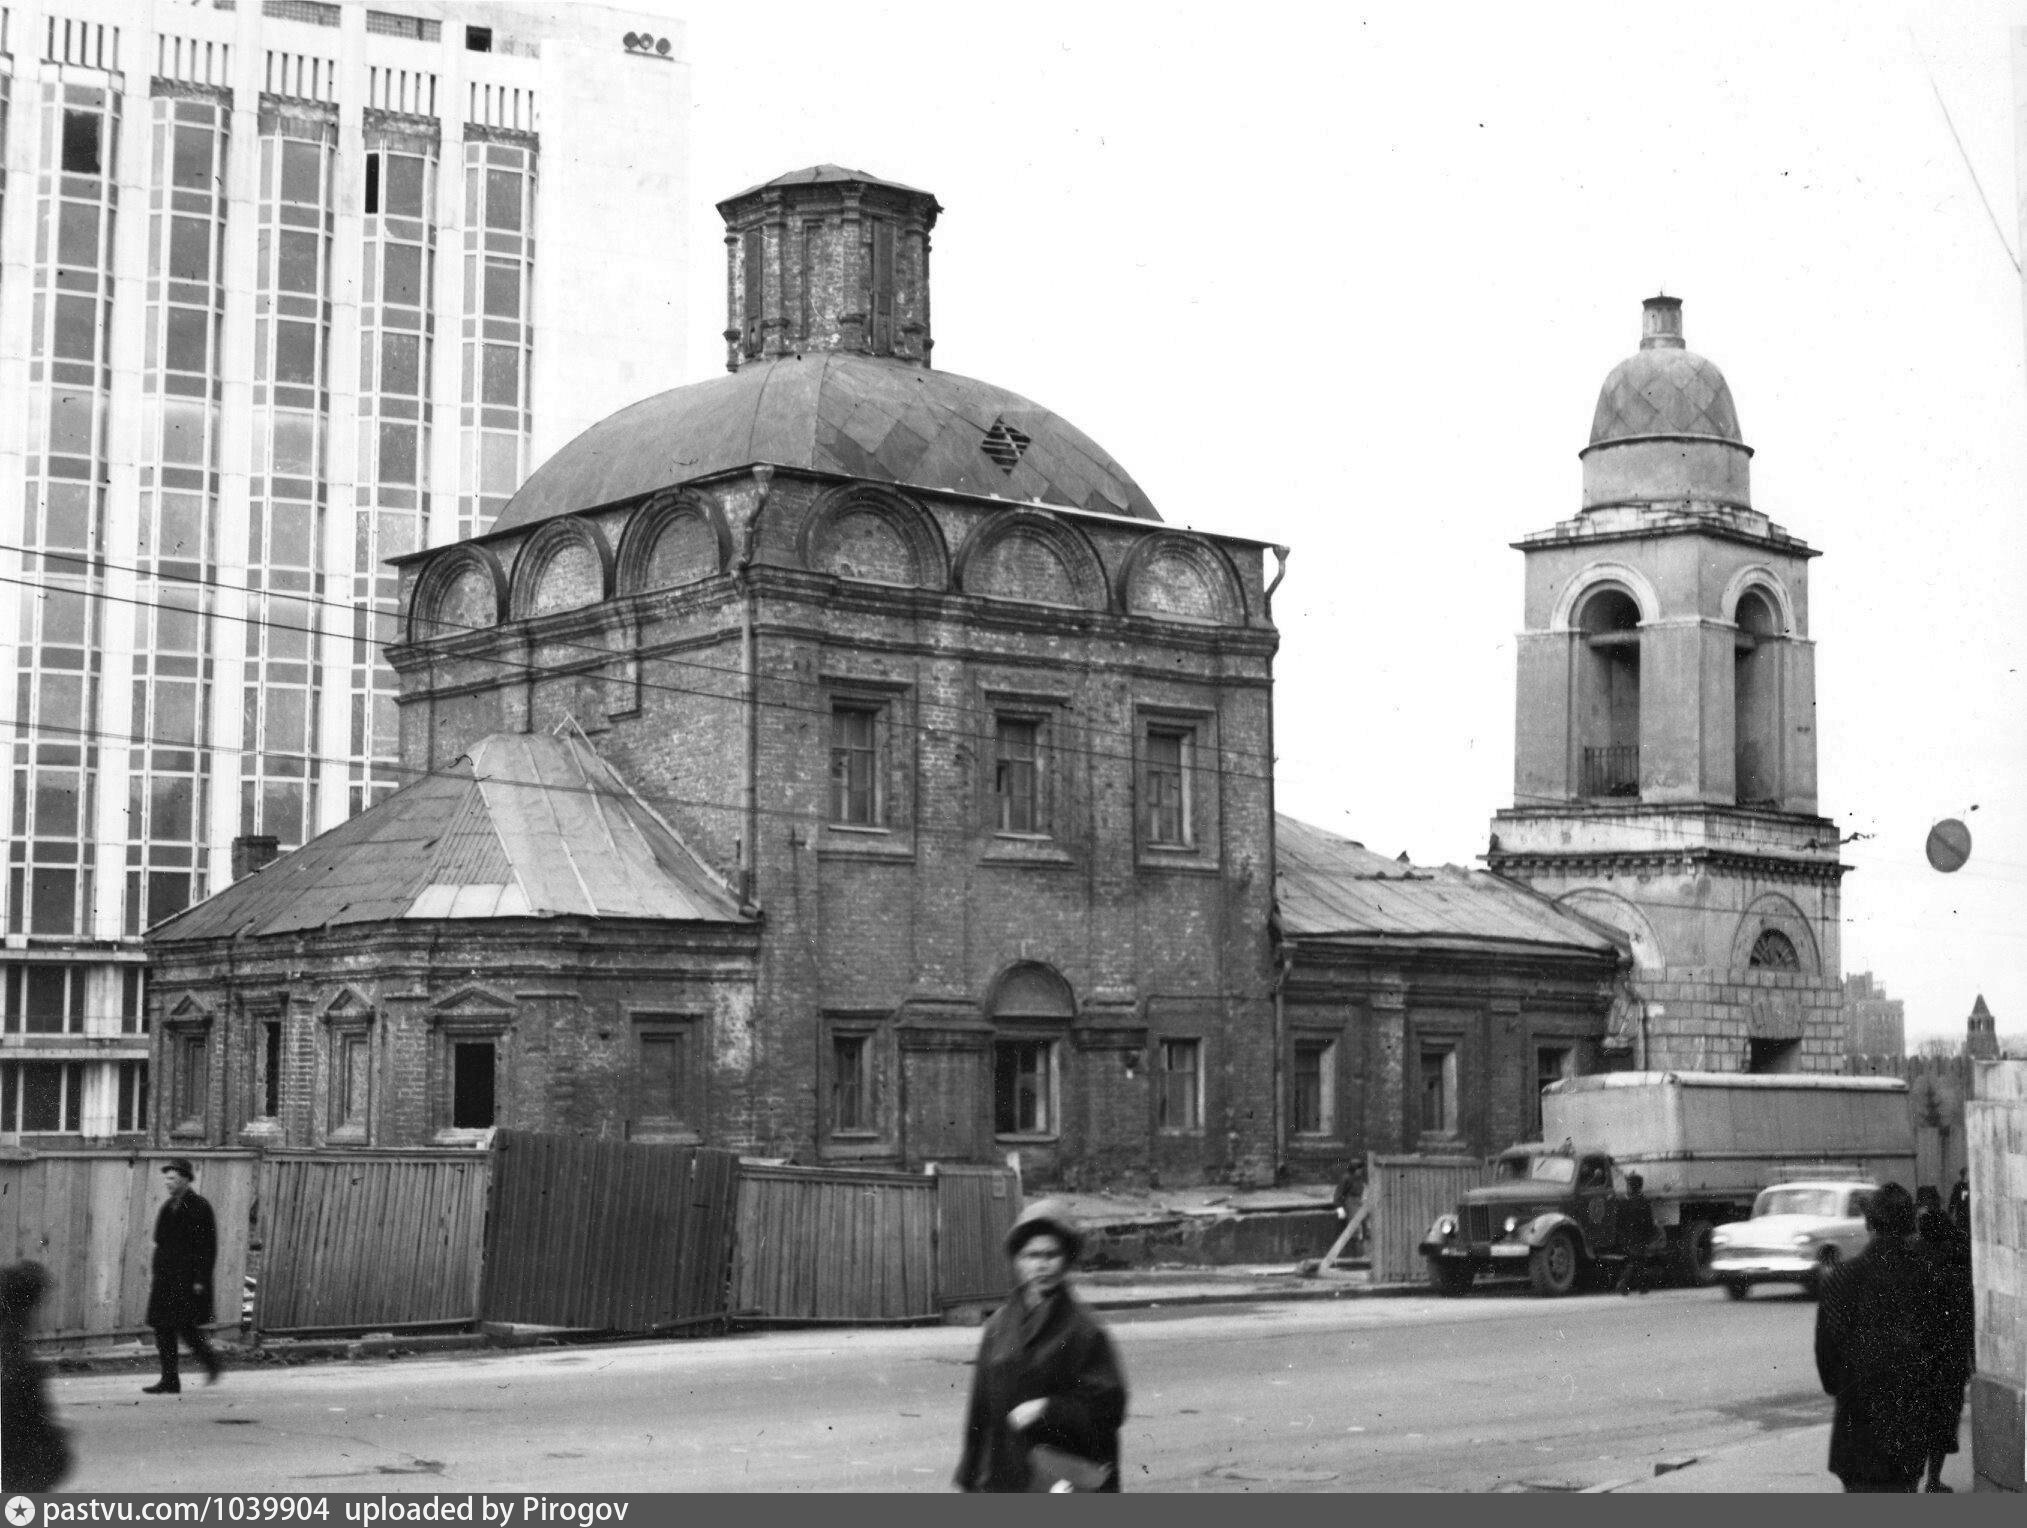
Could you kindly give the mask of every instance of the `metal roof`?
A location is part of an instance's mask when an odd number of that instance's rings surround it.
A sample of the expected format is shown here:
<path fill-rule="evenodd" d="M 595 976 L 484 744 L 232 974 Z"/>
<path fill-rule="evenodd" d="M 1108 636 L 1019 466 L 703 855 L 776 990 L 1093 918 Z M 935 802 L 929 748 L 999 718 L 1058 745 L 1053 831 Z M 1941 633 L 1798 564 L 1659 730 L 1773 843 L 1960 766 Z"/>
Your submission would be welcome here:
<path fill-rule="evenodd" d="M 1683 349 L 1643 349 L 1614 368 L 1602 386 L 1591 429 L 1590 445 L 1656 436 L 1705 436 L 1743 445 L 1733 397 L 1719 368 L 1704 357 Z"/>
<path fill-rule="evenodd" d="M 1573 948 L 1597 954 L 1616 953 L 1620 944 L 1597 924 L 1563 909 L 1533 891 L 1488 873 L 1451 866 L 1424 869 L 1373 853 L 1354 842 L 1286 816 L 1276 814 L 1277 896 L 1283 930 L 1298 937 L 1375 937 L 1394 943 L 1498 942 Z"/>
<path fill-rule="evenodd" d="M 991 384 L 901 361 L 835 351 L 747 363 L 734 373 L 674 389 L 630 406 L 588 428 L 531 474 L 494 522 L 494 532 L 511 530 L 745 466 L 766 464 L 910 487 L 1160 520 L 1150 500 L 1114 459 L 1080 430 L 1047 409 Z M 1028 439 L 1011 471 L 1003 470 L 982 446 L 997 423 Z"/>
<path fill-rule="evenodd" d="M 864 172 L 829 163 L 824 163 L 779 175 L 768 181 L 751 186 L 716 204 L 720 209 L 757 192 L 770 189 L 803 185 L 834 184 L 863 184 L 916 195 L 930 196 L 928 192 Z"/>
<path fill-rule="evenodd" d="M 581 734 L 553 736 L 495 734 L 482 739 L 458 763 L 404 786 L 387 799 L 150 931 L 153 942 L 296 933 L 332 926 L 395 920 L 578 916 L 718 922 L 743 922 L 732 894 L 662 819 L 595 754 Z"/>
<path fill-rule="evenodd" d="M 1643 1087 L 1657 1084 L 1682 1086 L 1779 1091 L 1793 1089 L 1845 1092 L 1865 1091 L 1906 1093 L 1909 1086 L 1906 1079 L 1822 1074 L 1768 1074 L 1650 1071 L 1593 1074 L 1549 1083 L 1545 1091 L 1567 1093 Z"/>

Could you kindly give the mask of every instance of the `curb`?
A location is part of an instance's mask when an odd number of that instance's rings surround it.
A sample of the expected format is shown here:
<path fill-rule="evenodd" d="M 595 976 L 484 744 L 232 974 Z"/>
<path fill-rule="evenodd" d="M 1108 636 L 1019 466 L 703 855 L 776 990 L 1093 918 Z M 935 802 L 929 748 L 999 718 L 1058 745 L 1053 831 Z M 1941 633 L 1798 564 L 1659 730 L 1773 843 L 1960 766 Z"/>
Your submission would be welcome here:
<path fill-rule="evenodd" d="M 1104 1310 L 1143 1309 L 1239 1303 L 1283 1303 L 1401 1297 L 1428 1292 L 1420 1283 L 1343 1286 L 1322 1285 L 1284 1289 L 1243 1288 L 1226 1291 L 1192 1290 L 1186 1293 L 1164 1294 L 1143 1289 L 1108 1296 L 1086 1283 L 1078 1287 L 1078 1298 L 1089 1308 Z"/>

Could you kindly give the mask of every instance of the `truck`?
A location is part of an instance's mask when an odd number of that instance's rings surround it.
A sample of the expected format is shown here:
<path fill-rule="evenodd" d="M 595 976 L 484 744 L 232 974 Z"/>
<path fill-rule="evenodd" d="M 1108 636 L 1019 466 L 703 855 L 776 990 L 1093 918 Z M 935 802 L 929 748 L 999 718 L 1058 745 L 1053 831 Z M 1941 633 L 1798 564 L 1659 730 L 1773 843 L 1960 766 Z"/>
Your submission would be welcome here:
<path fill-rule="evenodd" d="M 1466 1191 L 1454 1212 L 1439 1217 L 1420 1246 L 1433 1288 L 1446 1295 L 1463 1294 L 1482 1273 L 1525 1273 L 1543 1296 L 1565 1296 L 1588 1275 L 1615 1272 L 1632 1255 L 1665 1261 L 1683 1283 L 1709 1283 L 1713 1230 L 1719 1224 L 1748 1218 L 1759 1191 L 1786 1177 L 1912 1183 L 1914 1147 L 1906 1081 L 1895 1078 L 1670 1071 L 1608 1073 L 1562 1080 L 1543 1089 L 1543 1141 L 1515 1144 L 1492 1159 L 1492 1182 Z M 1657 1237 L 1643 1245 L 1637 1222 L 1623 1234 L 1620 1223 L 1629 1172 L 1641 1175 Z"/>

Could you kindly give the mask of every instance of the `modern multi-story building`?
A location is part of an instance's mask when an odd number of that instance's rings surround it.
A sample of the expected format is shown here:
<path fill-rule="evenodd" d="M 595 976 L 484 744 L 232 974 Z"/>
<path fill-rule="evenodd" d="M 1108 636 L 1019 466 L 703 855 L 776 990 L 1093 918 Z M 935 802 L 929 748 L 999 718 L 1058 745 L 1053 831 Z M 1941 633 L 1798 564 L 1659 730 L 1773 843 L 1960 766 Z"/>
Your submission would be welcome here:
<path fill-rule="evenodd" d="M 146 1129 L 141 931 L 224 885 L 244 864 L 330 828 L 399 784 L 393 680 L 381 657 L 397 599 L 389 558 L 484 531 L 534 463 L 661 377 L 683 333 L 688 79 L 681 30 L 665 20 L 597 7 L 288 0 L 33 0 L 0 8 L 0 505 L 0 578 L 0 630 L 16 679 L 0 696 L 11 769 L 0 773 L 8 826 L 0 1138 L 114 1135 Z"/>

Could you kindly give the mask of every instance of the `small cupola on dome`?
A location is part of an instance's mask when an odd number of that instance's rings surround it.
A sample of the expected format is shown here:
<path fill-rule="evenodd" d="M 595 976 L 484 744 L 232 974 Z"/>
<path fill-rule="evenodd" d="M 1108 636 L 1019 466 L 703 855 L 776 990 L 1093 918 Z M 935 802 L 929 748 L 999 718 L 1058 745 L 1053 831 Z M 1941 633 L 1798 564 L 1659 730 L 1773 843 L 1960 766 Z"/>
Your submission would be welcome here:
<path fill-rule="evenodd" d="M 929 236 L 941 209 L 932 194 L 843 167 L 826 164 L 785 174 L 717 204 L 728 231 L 728 369 L 782 356 L 835 351 L 883 357 L 927 367 L 930 361 Z"/>
<path fill-rule="evenodd" d="M 1584 508 L 1678 502 L 1750 509 L 1749 466 L 1751 451 L 1743 441 L 1730 389 L 1717 365 L 1685 347 L 1680 298 L 1657 296 L 1644 301 L 1640 349 L 1610 372 L 1598 397 L 1588 444 L 1583 451 Z"/>

